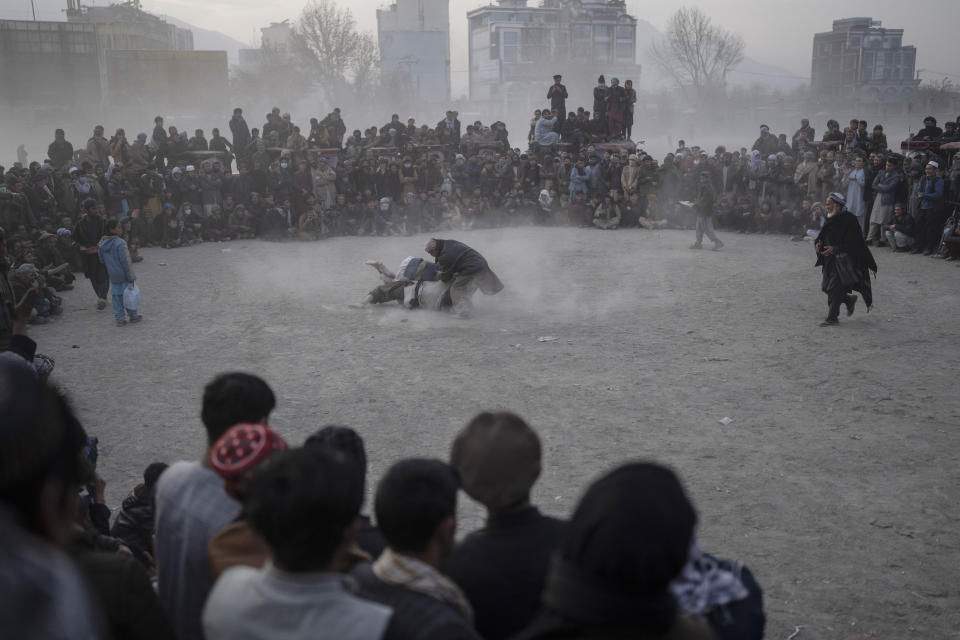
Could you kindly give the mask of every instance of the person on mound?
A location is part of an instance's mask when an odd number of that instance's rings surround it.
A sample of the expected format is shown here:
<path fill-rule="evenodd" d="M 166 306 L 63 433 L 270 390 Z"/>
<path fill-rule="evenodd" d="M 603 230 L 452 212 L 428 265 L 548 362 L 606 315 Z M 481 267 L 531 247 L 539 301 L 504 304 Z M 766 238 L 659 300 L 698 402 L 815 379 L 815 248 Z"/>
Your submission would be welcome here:
<path fill-rule="evenodd" d="M 386 268 L 381 262 L 370 261 L 366 263 L 377 270 L 383 283 L 368 293 L 361 305 L 379 304 L 396 301 L 408 308 L 421 308 L 435 310 L 445 309 L 451 306 L 450 297 L 446 295 L 447 285 L 440 280 L 440 267 L 421 258 L 409 256 L 403 260 L 395 273 Z"/>
<path fill-rule="evenodd" d="M 435 262 L 441 267 L 440 280 L 448 284 L 447 293 L 454 311 L 462 318 L 468 317 L 472 306 L 471 297 L 478 288 L 487 295 L 493 295 L 503 290 L 503 283 L 489 267 L 487 261 L 479 252 L 456 240 L 430 239 L 425 248 L 427 253 L 435 258 Z"/>
<path fill-rule="evenodd" d="M 841 303 L 845 305 L 848 317 L 853 314 L 857 298 L 851 291 L 856 290 L 860 292 L 869 311 L 872 304 L 872 291 L 869 271 L 877 272 L 877 265 L 863 237 L 862 228 L 857 218 L 846 209 L 846 199 L 841 193 L 832 192 L 825 202 L 827 213 L 825 222 L 815 242 L 817 261 L 815 266 L 822 266 L 822 291 L 828 295 L 828 315 L 819 326 L 823 327 L 837 325 Z"/>

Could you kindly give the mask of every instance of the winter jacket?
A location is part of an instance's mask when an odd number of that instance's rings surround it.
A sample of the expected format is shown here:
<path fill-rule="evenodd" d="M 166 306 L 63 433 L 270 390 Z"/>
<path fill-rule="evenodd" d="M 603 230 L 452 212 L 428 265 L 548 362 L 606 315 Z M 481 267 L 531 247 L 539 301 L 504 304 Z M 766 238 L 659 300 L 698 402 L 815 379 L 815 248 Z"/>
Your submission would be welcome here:
<path fill-rule="evenodd" d="M 131 283 L 135 280 L 130 265 L 129 256 L 126 244 L 119 236 L 105 236 L 98 245 L 100 262 L 106 266 L 111 284 L 118 284 Z"/>
<path fill-rule="evenodd" d="M 872 190 L 880 194 L 880 204 L 885 206 L 894 205 L 897 192 L 902 178 L 902 174 L 898 169 L 890 172 L 883 168 L 874 178 L 872 182 Z"/>
<path fill-rule="evenodd" d="M 154 502 L 152 492 L 143 485 L 138 485 L 124 500 L 120 511 L 109 533 L 114 537 L 120 538 L 129 548 L 153 554 L 153 548 L 152 539 L 154 527 Z"/>
<path fill-rule="evenodd" d="M 471 275 L 488 269 L 487 261 L 475 250 L 459 241 L 451 240 L 436 240 L 438 253 L 435 260 L 441 267 L 444 275 L 441 279 L 448 280 L 455 274 L 466 275 Z"/>

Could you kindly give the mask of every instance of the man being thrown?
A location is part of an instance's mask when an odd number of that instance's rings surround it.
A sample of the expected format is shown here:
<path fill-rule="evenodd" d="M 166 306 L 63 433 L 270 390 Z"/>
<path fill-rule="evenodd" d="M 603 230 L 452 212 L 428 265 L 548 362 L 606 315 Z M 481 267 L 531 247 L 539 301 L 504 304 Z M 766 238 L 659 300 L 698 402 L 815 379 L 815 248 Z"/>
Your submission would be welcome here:
<path fill-rule="evenodd" d="M 467 318 L 472 307 L 471 297 L 478 288 L 487 295 L 493 295 L 503 290 L 503 283 L 489 267 L 484 257 L 471 247 L 454 240 L 431 239 L 426 246 L 425 251 L 435 258 L 436 263 L 441 266 L 440 280 L 448 284 L 447 292 L 454 311 L 462 318 Z"/>
<path fill-rule="evenodd" d="M 395 273 L 389 271 L 381 262 L 370 261 L 366 263 L 377 270 L 383 283 L 368 293 L 361 305 L 388 303 L 392 301 L 399 302 L 408 308 L 420 308 L 438 310 L 450 306 L 449 297 L 445 295 L 447 287 L 440 279 L 440 266 L 412 256 L 409 256 L 403 260 Z"/>

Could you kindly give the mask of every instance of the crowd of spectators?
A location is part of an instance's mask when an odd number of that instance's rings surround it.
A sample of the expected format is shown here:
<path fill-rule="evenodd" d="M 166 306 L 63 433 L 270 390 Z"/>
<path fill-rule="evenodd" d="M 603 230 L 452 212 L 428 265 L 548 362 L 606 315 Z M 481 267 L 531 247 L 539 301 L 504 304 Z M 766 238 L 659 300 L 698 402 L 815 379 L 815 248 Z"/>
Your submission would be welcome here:
<path fill-rule="evenodd" d="M 29 338 L 20 334 L 15 348 L 0 355 L 0 406 L 0 593 L 7 605 L 0 612 L 0 634 L 20 638 L 121 638 L 206 640 L 334 638 L 338 639 L 661 638 L 671 640 L 760 640 L 765 626 L 762 590 L 750 571 L 739 562 L 717 558 L 700 550 L 696 535 L 697 513 L 673 471 L 652 462 L 625 462 L 589 485 L 568 521 L 543 515 L 530 500 L 542 467 L 540 440 L 535 430 L 516 414 L 480 412 L 453 438 L 448 459 L 409 458 L 394 461 L 375 486 L 371 517 L 364 515 L 367 458 L 362 435 L 347 426 L 323 426 L 299 446 L 283 437 L 284 427 L 270 422 L 277 399 L 266 381 L 247 373 L 222 373 L 205 386 L 200 414 L 205 452 L 199 460 L 151 463 L 112 519 L 97 466 L 97 439 L 88 436 L 66 396 L 35 372 Z M 487 510 L 487 522 L 477 530 L 458 536 L 457 505 L 460 490 Z"/>
<path fill-rule="evenodd" d="M 693 228 L 696 216 L 710 215 L 716 227 L 744 233 L 779 233 L 798 240 L 815 238 L 824 221 L 826 194 L 841 191 L 871 244 L 954 259 L 960 255 L 960 228 L 951 213 L 960 184 L 960 164 L 952 159 L 959 144 L 957 122 L 948 122 L 942 131 L 930 116 L 903 154 L 892 150 L 882 127 L 854 118 L 844 130 L 832 119 L 820 139 L 806 118 L 791 137 L 762 128 L 751 148 L 707 150 L 684 144 L 658 161 L 630 140 L 636 91 L 614 78 L 608 87 L 602 75 L 594 91 L 593 111 L 565 109 L 567 91 L 558 75 L 546 94 L 551 106 L 534 112 L 524 148 L 512 147 L 504 122 L 461 124 L 457 111 L 449 111 L 432 127 L 393 115 L 388 123 L 349 133 L 338 108 L 321 119 L 311 118 L 307 135 L 276 107 L 260 129 L 249 127 L 239 107 L 228 122 L 231 141 L 214 128 L 209 141 L 199 128 L 191 135 L 157 117 L 151 134 L 139 133 L 131 144 L 121 128 L 108 140 L 99 124 L 83 148 L 75 148 L 58 129 L 42 163 L 23 164 L 25 151 L 11 169 L 0 168 L 0 228 L 4 229 L 15 295 L 31 287 L 39 289 L 34 319 L 42 323 L 61 308 L 57 292 L 73 287 L 74 271 L 84 271 L 104 305 L 108 283 L 95 253 L 108 219 L 117 219 L 132 262 L 140 261 L 139 247 L 171 247 L 248 238 L 316 240 L 341 235 L 391 235 L 523 224 L 570 225 L 600 228 Z"/>

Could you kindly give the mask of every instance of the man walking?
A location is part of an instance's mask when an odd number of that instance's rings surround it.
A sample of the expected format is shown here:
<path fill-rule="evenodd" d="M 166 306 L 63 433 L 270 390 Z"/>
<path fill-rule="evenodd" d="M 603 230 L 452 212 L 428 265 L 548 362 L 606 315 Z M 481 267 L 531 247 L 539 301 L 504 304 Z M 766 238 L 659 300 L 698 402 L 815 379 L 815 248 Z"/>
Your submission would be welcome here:
<path fill-rule="evenodd" d="M 106 229 L 105 222 L 102 216 L 103 206 L 92 198 L 87 198 L 82 202 L 81 207 L 83 214 L 74 228 L 73 236 L 79 248 L 85 276 L 90 280 L 98 299 L 97 310 L 103 310 L 106 305 L 106 298 L 109 282 L 106 269 L 99 259 L 98 254 L 98 244 Z"/>
<path fill-rule="evenodd" d="M 139 322 L 142 318 L 135 309 L 126 309 L 124 302 L 124 293 L 126 289 L 134 286 L 135 277 L 131 269 L 127 245 L 120 236 L 120 223 L 115 219 L 111 219 L 106 224 L 106 233 L 98 245 L 99 261 L 105 265 L 110 281 L 110 289 L 114 314 L 118 326 L 123 326 L 127 324 L 127 314 L 131 323 Z"/>
<path fill-rule="evenodd" d="M 715 195 L 708 171 L 702 171 L 699 178 L 698 193 L 697 199 L 693 205 L 697 215 L 696 226 L 696 242 L 689 248 L 694 249 L 701 249 L 704 233 L 714 244 L 714 251 L 721 249 L 724 245 L 715 234 L 713 222 L 713 215 Z"/>
<path fill-rule="evenodd" d="M 472 295 L 478 288 L 487 295 L 494 295 L 503 289 L 503 284 L 491 269 L 483 256 L 469 246 L 454 240 L 431 239 L 427 244 L 425 249 L 427 253 L 435 258 L 435 262 L 441 266 L 440 280 L 449 284 L 447 291 L 454 310 L 462 318 L 469 317 Z"/>
<path fill-rule="evenodd" d="M 827 218 L 815 242 L 817 257 L 816 266 L 822 266 L 822 291 L 828 295 L 828 315 L 819 326 L 824 327 L 837 325 L 841 303 L 846 306 L 848 316 L 853 314 L 857 298 L 851 291 L 856 290 L 860 292 L 868 309 L 872 306 L 872 291 L 868 269 L 876 274 L 877 266 L 863 237 L 862 228 L 857 218 L 845 208 L 845 198 L 841 193 L 832 192 L 826 201 Z"/>

